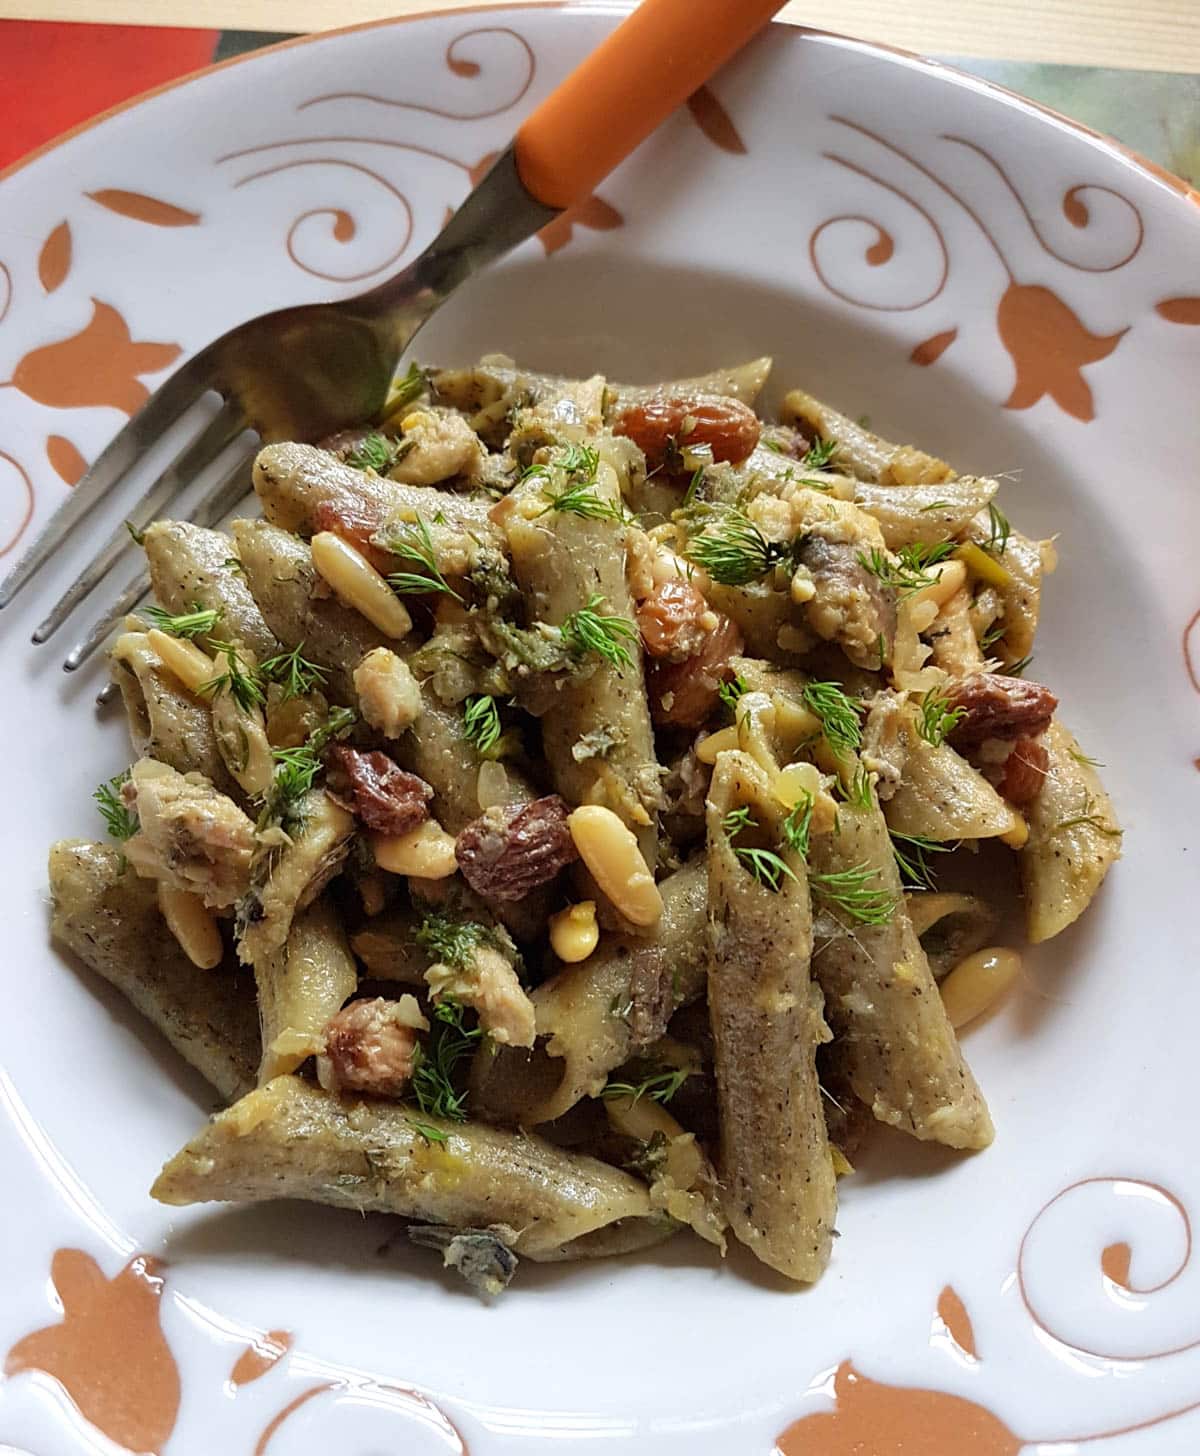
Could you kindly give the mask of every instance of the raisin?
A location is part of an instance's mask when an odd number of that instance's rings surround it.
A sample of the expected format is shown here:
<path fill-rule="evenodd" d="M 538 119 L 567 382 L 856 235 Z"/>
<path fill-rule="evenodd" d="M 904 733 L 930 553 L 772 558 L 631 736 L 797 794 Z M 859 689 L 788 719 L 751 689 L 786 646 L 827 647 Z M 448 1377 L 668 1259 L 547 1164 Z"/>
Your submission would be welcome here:
<path fill-rule="evenodd" d="M 355 815 L 369 828 L 388 835 L 402 835 L 412 830 L 429 817 L 428 803 L 434 792 L 424 780 L 399 768 L 391 758 L 379 751 L 368 752 L 337 744 L 329 753 L 331 772 L 329 787 L 335 795 L 344 796 Z"/>
<path fill-rule="evenodd" d="M 736 625 L 727 617 L 721 615 L 717 627 L 705 635 L 699 651 L 679 662 L 650 658 L 646 665 L 648 694 L 653 721 L 660 726 L 698 727 L 706 721 L 719 703 L 719 685 L 734 676 L 731 659 L 743 651 L 742 636 Z"/>
<path fill-rule="evenodd" d="M 652 657 L 679 661 L 696 653 L 702 645 L 706 634 L 700 621 L 710 609 L 704 596 L 686 580 L 667 580 L 657 587 L 638 606 L 636 615 L 646 653 Z"/>
<path fill-rule="evenodd" d="M 1004 774 L 1000 786 L 1002 795 L 1015 807 L 1022 808 L 1031 803 L 1041 791 L 1049 768 L 1049 753 L 1043 745 L 1030 736 L 1018 739 L 1004 765 Z"/>
<path fill-rule="evenodd" d="M 520 806 L 493 806 L 461 831 L 456 842 L 456 857 L 461 871 L 470 887 L 483 897 L 501 901 L 517 901 L 554 878 L 564 867 L 579 858 L 567 823 L 568 807 L 558 795 L 549 795 Z"/>
<path fill-rule="evenodd" d="M 761 423 L 749 407 L 733 399 L 715 395 L 696 394 L 689 396 L 658 396 L 627 406 L 617 417 L 613 425 L 613 433 L 631 438 L 644 451 L 648 469 L 682 469 L 679 457 L 682 449 L 705 445 L 711 447 L 713 461 L 737 463 L 747 458 L 758 444 Z"/>
<path fill-rule="evenodd" d="M 965 715 L 949 733 L 948 738 L 955 747 L 975 745 L 989 738 L 1035 738 L 1048 727 L 1059 700 L 1049 689 L 1039 684 L 996 673 L 978 673 L 949 684 L 947 691 L 949 709 L 963 709 Z"/>

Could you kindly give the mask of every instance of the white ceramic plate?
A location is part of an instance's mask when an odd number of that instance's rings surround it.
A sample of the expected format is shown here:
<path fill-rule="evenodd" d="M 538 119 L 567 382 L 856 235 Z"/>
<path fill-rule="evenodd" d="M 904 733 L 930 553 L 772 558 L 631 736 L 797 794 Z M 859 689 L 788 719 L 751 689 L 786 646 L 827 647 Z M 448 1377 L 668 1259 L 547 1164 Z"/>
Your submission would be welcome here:
<path fill-rule="evenodd" d="M 106 989 L 48 948 L 44 849 L 54 837 L 98 831 L 89 792 L 127 758 L 122 726 L 92 716 L 97 674 L 65 681 L 55 651 L 27 647 L 38 606 L 28 594 L 3 618 L 6 956 L 0 1156 L 0 1351 L 12 1350 L 0 1392 L 0 1449 L 68 1456 L 84 1451 L 534 1453 L 561 1446 L 671 1456 L 884 1452 L 905 1456 L 988 1456 L 1036 1450 L 1126 1452 L 1184 1452 L 1200 1446 L 1200 1313 L 1188 1218 L 1200 1205 L 1200 1159 L 1191 1090 L 1200 1006 L 1195 908 L 1200 745 L 1196 463 L 1200 458 L 1200 213 L 1183 186 L 1074 126 L 973 80 L 881 49 L 775 26 L 610 180 L 580 216 L 466 289 L 421 340 L 421 358 L 462 359 L 500 347 L 533 365 L 653 378 L 771 351 L 777 374 L 979 473 L 1013 472 L 1005 503 L 1029 534 L 1060 532 L 1062 565 L 1046 596 L 1038 667 L 1088 751 L 1102 759 L 1127 831 L 1126 854 L 1084 922 L 1032 959 L 1018 992 L 966 1042 L 999 1128 L 993 1149 L 966 1159 L 880 1135 L 843 1194 L 837 1255 L 815 1291 L 785 1294 L 736 1256 L 721 1267 L 684 1239 L 637 1260 L 523 1270 L 509 1294 L 489 1309 L 438 1275 L 430 1256 L 382 1247 L 386 1224 L 290 1203 L 250 1211 L 165 1211 L 146 1196 L 158 1165 L 193 1132 L 210 1105 L 205 1090 Z M 0 489 L 0 547 L 25 542 L 169 363 L 252 312 L 361 286 L 417 251 L 521 117 L 615 22 L 609 6 L 467 12 L 335 34 L 261 53 L 148 98 L 50 149 L 0 182 Z M 79 550 L 55 564 L 66 581 Z"/>

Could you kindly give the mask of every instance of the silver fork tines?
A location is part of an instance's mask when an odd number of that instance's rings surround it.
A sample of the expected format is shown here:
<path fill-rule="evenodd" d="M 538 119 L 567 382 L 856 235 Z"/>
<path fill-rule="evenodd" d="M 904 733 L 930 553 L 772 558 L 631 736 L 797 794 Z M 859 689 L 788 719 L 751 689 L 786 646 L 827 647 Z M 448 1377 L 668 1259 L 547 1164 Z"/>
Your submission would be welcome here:
<path fill-rule="evenodd" d="M 184 365 L 159 388 L 97 458 L 24 555 L 0 585 L 0 608 L 6 607 L 70 534 L 158 439 L 194 404 L 207 387 L 205 358 L 201 354 Z"/>
<path fill-rule="evenodd" d="M 191 484 L 246 427 L 240 405 L 226 401 L 195 439 L 183 448 L 129 512 L 125 522 L 119 525 L 33 633 L 34 644 L 45 642 L 63 623 L 75 608 L 105 577 L 119 558 L 132 544 L 130 530 L 139 531 L 151 523 L 162 509 Z"/>
<path fill-rule="evenodd" d="M 150 573 L 143 569 L 129 581 L 110 608 L 97 619 L 84 637 L 72 649 L 62 664 L 65 672 L 73 672 L 85 662 L 105 640 L 110 632 L 150 591 Z M 213 527 L 254 489 L 250 469 L 256 451 L 245 451 L 187 517 L 194 524 L 205 527 Z"/>
<path fill-rule="evenodd" d="M 141 531 L 252 423 L 260 440 L 319 440 L 378 416 L 386 401 L 390 382 L 417 330 L 467 277 L 533 235 L 559 215 L 559 209 L 540 202 L 523 186 L 513 146 L 508 146 L 427 248 L 402 271 L 362 294 L 332 302 L 287 307 L 242 322 L 200 351 L 162 384 L 95 461 L 0 588 L 0 608 L 5 607 L 63 545 L 82 522 L 204 394 L 215 389 L 226 402 L 195 439 L 181 451 L 127 515 L 135 533 Z M 35 643 L 44 643 L 105 577 L 131 544 L 125 526 L 119 525 L 32 636 Z M 80 665 L 145 592 L 148 578 L 140 572 L 70 653 L 64 665 L 69 672 Z M 244 459 L 197 508 L 216 522 L 242 495 Z"/>

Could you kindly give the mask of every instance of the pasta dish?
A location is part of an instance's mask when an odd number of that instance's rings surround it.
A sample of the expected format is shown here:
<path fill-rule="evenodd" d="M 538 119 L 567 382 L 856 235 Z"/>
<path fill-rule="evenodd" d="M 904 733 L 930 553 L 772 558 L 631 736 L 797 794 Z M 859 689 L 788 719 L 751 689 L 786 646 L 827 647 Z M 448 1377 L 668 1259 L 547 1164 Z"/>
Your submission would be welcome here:
<path fill-rule="evenodd" d="M 839 1186 L 874 1123 L 961 1151 L 988 1146 L 993 1122 L 955 1034 L 1010 986 L 1022 964 L 1003 921 L 1016 882 L 1028 941 L 1047 941 L 1079 917 L 1120 852 L 1121 831 L 1092 761 L 1057 717 L 1057 697 L 1027 674 L 1053 543 L 1025 538 L 998 504 L 998 483 L 884 438 L 797 389 L 768 424 L 755 411 L 769 359 L 651 388 L 537 375 L 491 355 L 470 369 L 407 370 L 378 422 L 319 442 L 266 445 L 253 466 L 262 518 L 234 520 L 227 533 L 164 519 L 142 539 L 158 604 L 127 620 L 110 651 L 131 731 L 134 762 L 96 791 L 109 841 L 60 841 L 50 852 L 54 937 L 126 994 L 227 1104 L 162 1170 L 152 1194 L 167 1204 L 295 1198 L 393 1215 L 482 1292 L 502 1290 L 521 1259 L 561 1260 L 632 1252 L 687 1230 L 723 1250 L 731 1237 L 789 1280 L 813 1282 L 830 1261 Z"/>

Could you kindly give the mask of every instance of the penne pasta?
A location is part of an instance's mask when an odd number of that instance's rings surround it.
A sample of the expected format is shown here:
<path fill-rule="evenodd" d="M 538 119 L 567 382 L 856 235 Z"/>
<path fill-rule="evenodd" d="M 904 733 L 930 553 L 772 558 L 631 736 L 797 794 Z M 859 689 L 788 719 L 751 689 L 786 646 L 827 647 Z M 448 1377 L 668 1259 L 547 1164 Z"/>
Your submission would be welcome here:
<path fill-rule="evenodd" d="M 608 935 L 584 963 L 558 971 L 532 992 L 540 1047 L 532 1054 L 506 1050 L 477 1055 L 472 1073 L 474 1095 L 489 1114 L 533 1126 L 561 1117 L 582 1098 L 599 1094 L 610 1072 L 663 1033 L 672 1012 L 703 992 L 705 968 L 706 877 L 702 861 L 682 867 L 661 883 L 663 913 L 651 937 Z"/>
<path fill-rule="evenodd" d="M 907 486 L 946 482 L 955 478 L 955 472 L 943 461 L 909 445 L 898 446 L 873 433 L 865 427 L 801 390 L 793 390 L 786 395 L 780 408 L 780 418 L 786 424 L 793 424 L 810 437 L 836 443 L 835 462 L 838 468 L 847 471 L 860 480 L 886 485 Z"/>
<path fill-rule="evenodd" d="M 328 895 L 323 895 L 293 919 L 285 944 L 254 962 L 262 1043 L 262 1057 L 257 1078 L 260 1085 L 281 1074 L 296 1070 L 306 1059 L 324 1050 L 324 1026 L 357 988 L 358 972 L 340 919 Z"/>
<path fill-rule="evenodd" d="M 999 484 L 887 439 L 799 389 L 786 396 L 780 421 L 755 412 L 771 359 L 645 386 L 537 373 L 495 354 L 470 367 L 401 372 L 378 416 L 313 444 L 277 440 L 259 450 L 253 480 L 266 517 L 221 532 L 158 521 L 144 540 L 159 607 L 127 623 L 112 652 L 138 759 L 93 796 L 118 849 L 68 842 L 51 851 L 55 935 L 127 994 L 234 1105 L 165 1167 L 154 1192 L 169 1204 L 297 1198 L 410 1219 L 409 1235 L 489 1295 L 505 1287 L 518 1261 L 595 1257 L 648 1247 L 684 1228 L 724 1254 L 729 1231 L 767 1267 L 798 1283 L 815 1281 L 831 1259 L 840 1179 L 877 1123 L 954 1150 L 986 1147 L 993 1123 L 953 1031 L 992 1004 L 1019 970 L 1019 950 L 996 945 L 1019 867 L 1033 942 L 1058 934 L 1085 909 L 1119 852 L 1120 830 L 1090 762 L 1055 719 L 1056 693 L 1022 676 L 1055 548 L 1019 534 L 998 505 Z"/>
<path fill-rule="evenodd" d="M 811 981 L 812 923 L 806 870 L 802 857 L 792 851 L 783 859 L 788 871 L 774 892 L 750 873 L 734 846 L 744 835 L 730 831 L 731 816 L 744 807 L 753 811 L 753 831 L 778 844 L 783 814 L 764 773 L 747 755 L 735 751 L 719 755 L 707 803 L 708 929 L 710 955 L 707 988 L 720 1116 L 720 1167 L 722 1206 L 734 1234 L 764 1263 L 795 1280 L 810 1283 L 820 1276 L 830 1257 L 836 1213 L 836 1185 L 817 1078 L 816 1048 L 831 1037 L 822 1014 L 822 993 Z"/>
<path fill-rule="evenodd" d="M 958 963 L 990 943 L 996 933 L 999 917 L 994 907 L 981 897 L 966 894 L 925 891 L 906 894 L 906 906 L 913 929 L 919 938 L 933 975 L 939 981 Z"/>
<path fill-rule="evenodd" d="M 1020 812 L 1004 800 L 984 776 L 947 744 L 931 744 L 913 730 L 909 733 L 903 776 L 884 806 L 888 827 L 897 833 L 939 841 L 1002 837 L 1019 832 L 1023 824 Z"/>
<path fill-rule="evenodd" d="M 248 587 L 228 535 L 183 521 L 157 521 L 146 529 L 143 540 L 153 591 L 161 606 L 171 614 L 184 614 L 199 609 L 220 613 L 211 633 L 202 633 L 195 639 L 205 648 L 211 638 L 240 642 L 258 661 L 268 659 L 279 647 Z"/>
<path fill-rule="evenodd" d="M 111 674 L 120 691 L 128 722 L 131 740 L 136 756 L 156 759 L 181 773 L 200 772 L 225 793 L 235 786 L 220 752 L 209 704 L 188 691 L 155 653 L 144 631 L 127 630 L 118 637 L 110 653 Z"/>
<path fill-rule="evenodd" d="M 258 855 L 250 871 L 249 889 L 238 905 L 238 951 L 243 963 L 257 965 L 285 946 L 295 916 L 311 904 L 340 869 L 350 847 L 355 819 L 322 789 L 312 789 L 302 798 L 294 814 L 290 834 L 277 827 L 268 843 L 260 843 Z"/>
<path fill-rule="evenodd" d="M 929 483 L 907 484 L 881 484 L 867 480 L 855 480 L 853 500 L 878 521 L 886 546 L 893 551 L 919 543 L 960 537 L 966 534 L 974 519 L 996 495 L 999 486 L 995 480 L 978 477 L 959 477 Z"/>
<path fill-rule="evenodd" d="M 843 805 L 838 832 L 813 838 L 809 869 L 832 891 L 840 875 L 847 899 L 856 887 L 892 908 L 869 923 L 827 901 L 817 916 L 813 970 L 825 996 L 825 1013 L 834 1034 L 836 1057 L 843 1062 L 854 1092 L 880 1120 L 918 1137 L 958 1148 L 985 1148 L 993 1139 L 993 1128 L 988 1110 L 943 1009 L 929 965 L 903 903 L 899 876 L 882 812 Z"/>
<path fill-rule="evenodd" d="M 265 521 L 235 521 L 232 529 L 249 588 L 276 638 L 288 649 L 303 645 L 304 654 L 326 672 L 330 697 L 341 704 L 352 705 L 358 703 L 353 678 L 354 670 L 369 651 L 391 645 L 392 639 L 372 625 L 362 614 L 340 602 L 323 583 L 313 564 L 310 547 L 298 537 Z"/>
<path fill-rule="evenodd" d="M 249 975 L 238 972 L 231 954 L 224 966 L 209 970 L 196 967 L 170 934 L 158 910 L 155 886 L 125 866 L 118 849 L 85 841 L 62 841 L 51 848 L 49 864 L 52 937 L 117 989 L 216 1090 L 225 1101 L 232 1101 L 253 1087 L 259 1040 L 253 988 Z"/>
<path fill-rule="evenodd" d="M 1028 814 L 1029 837 L 1020 854 L 1021 878 L 1026 901 L 1027 933 L 1031 942 L 1040 943 L 1062 932 L 1084 912 L 1122 851 L 1122 832 L 1108 794 L 1071 733 L 1055 721 L 1042 738 L 1049 760 L 1044 785 Z"/>
<path fill-rule="evenodd" d="M 656 816 L 661 803 L 660 779 L 633 616 L 633 604 L 625 574 L 623 527 L 611 521 L 547 509 L 544 481 L 539 477 L 517 487 L 506 504 L 505 526 L 515 574 L 537 619 L 560 627 L 573 612 L 592 610 L 628 623 L 631 641 L 610 658 L 594 657 L 587 662 L 588 672 L 562 682 L 552 710 L 542 716 L 542 746 L 556 789 L 570 804 L 606 804 L 634 830 L 647 865 L 656 863 Z M 604 725 L 612 742 L 603 757 L 579 757 L 574 750 L 598 722 Z M 594 491 L 600 502 L 615 508 L 620 502 L 613 471 L 600 466 Z"/>
<path fill-rule="evenodd" d="M 310 536 L 321 529 L 351 528 L 368 536 L 392 520 L 444 517 L 454 525 L 489 534 L 488 499 L 453 494 L 427 486 L 404 484 L 370 472 L 349 467 L 321 449 L 306 444 L 282 443 L 265 446 L 256 457 L 253 473 L 254 486 L 268 521 L 284 530 Z"/>
<path fill-rule="evenodd" d="M 651 1211 L 646 1187 L 631 1176 L 588 1157 L 564 1152 L 535 1136 L 435 1118 L 416 1109 L 374 1100 L 339 1099 L 294 1077 L 280 1077 L 253 1092 L 218 1117 L 164 1167 L 151 1193 L 161 1202 L 177 1206 L 203 1202 L 252 1202 L 297 1197 L 363 1212 L 384 1212 L 449 1226 L 501 1228 L 513 1252 L 537 1261 L 603 1256 L 660 1241 L 679 1226 Z"/>

